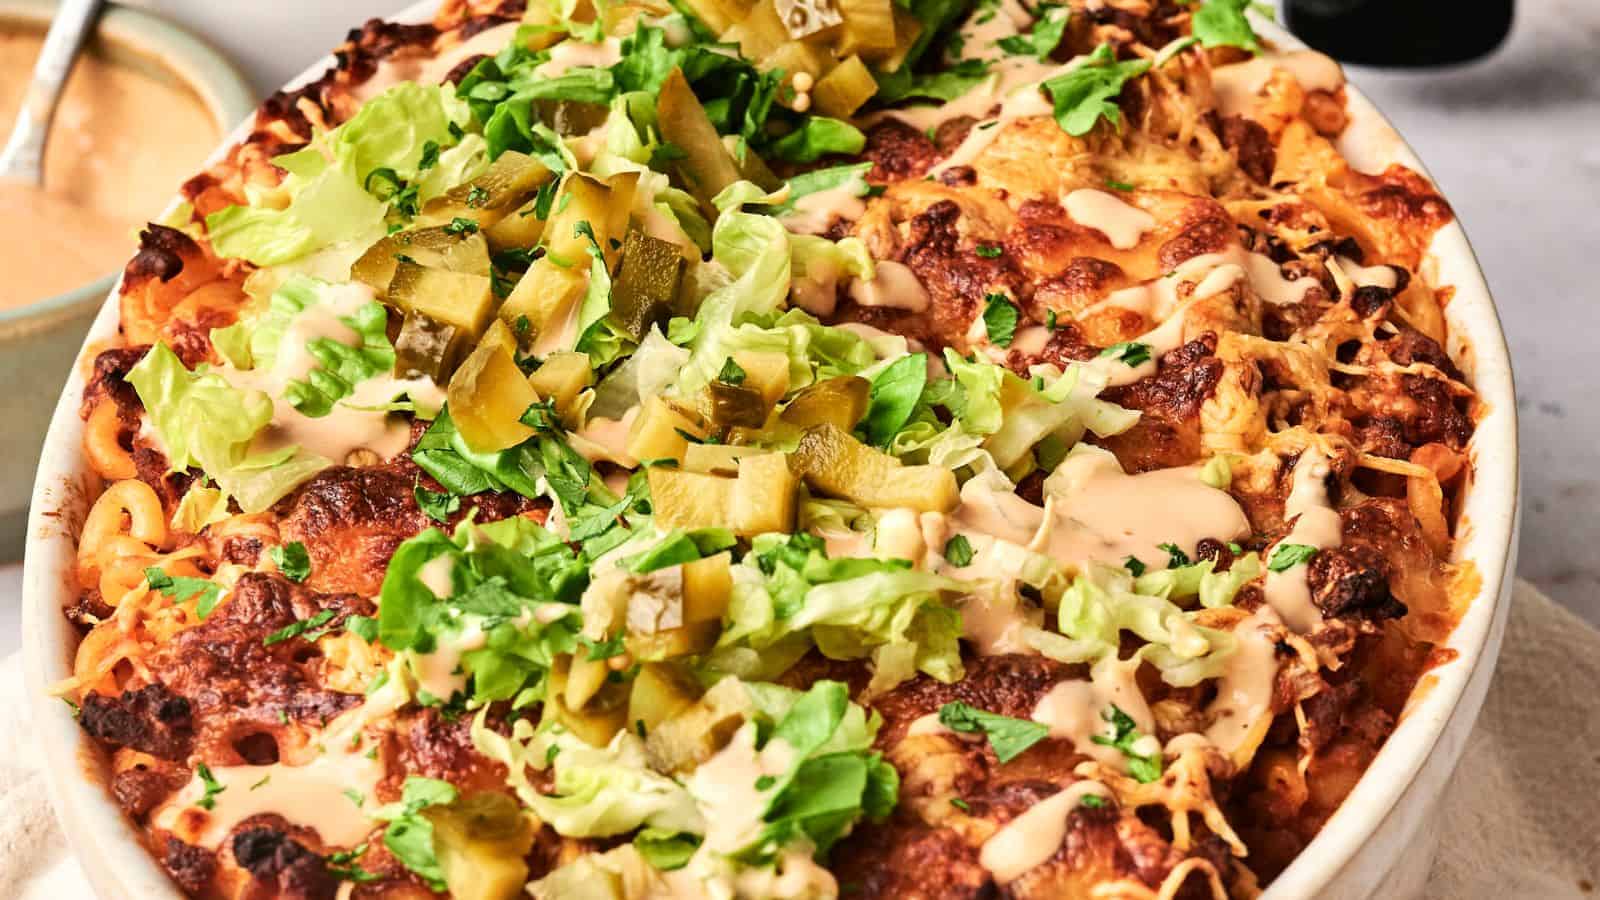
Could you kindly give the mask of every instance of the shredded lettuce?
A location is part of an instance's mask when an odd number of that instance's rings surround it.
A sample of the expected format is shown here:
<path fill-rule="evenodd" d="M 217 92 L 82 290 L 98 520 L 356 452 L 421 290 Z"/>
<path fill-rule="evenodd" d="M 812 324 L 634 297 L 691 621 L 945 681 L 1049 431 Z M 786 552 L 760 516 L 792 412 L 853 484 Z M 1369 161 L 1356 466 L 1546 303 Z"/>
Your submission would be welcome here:
<path fill-rule="evenodd" d="M 744 563 L 735 567 L 734 586 L 727 623 L 712 662 L 737 667 L 754 663 L 760 667 L 750 674 L 775 673 L 812 644 L 832 659 L 873 658 L 875 665 L 874 690 L 885 690 L 920 671 L 944 682 L 957 681 L 963 674 L 959 651 L 960 616 L 942 600 L 966 589 L 964 582 L 911 568 L 907 561 L 866 558 L 829 559 L 821 540 L 809 534 L 757 536 Z M 756 658 L 730 651 L 756 650 Z"/>
<path fill-rule="evenodd" d="M 330 464 L 328 460 L 292 446 L 252 454 L 251 441 L 273 420 L 273 401 L 262 392 L 235 388 L 224 378 L 203 365 L 191 372 L 165 344 L 156 344 L 128 375 L 168 453 L 169 464 L 175 471 L 196 466 L 205 472 L 225 495 L 235 500 L 246 513 L 261 512 Z"/>
<path fill-rule="evenodd" d="M 335 244 L 369 246 L 384 235 L 389 196 L 399 192 L 402 185 L 417 180 L 425 157 L 437 154 L 437 159 L 419 184 L 415 203 L 427 202 L 423 190 L 443 192 L 453 177 L 476 175 L 486 163 L 484 148 L 476 141 L 453 153 L 457 142 L 452 126 L 458 129 L 469 119 L 466 106 L 455 99 L 451 88 L 402 82 L 365 103 L 352 119 L 300 150 L 272 160 L 290 173 L 276 191 L 257 194 L 249 205 L 228 207 L 207 217 L 208 238 L 219 255 L 246 259 L 263 267 L 286 263 Z"/>
<path fill-rule="evenodd" d="M 703 833 L 705 827 L 693 798 L 679 783 L 648 768 L 642 739 L 627 729 L 618 732 L 605 748 L 595 748 L 556 725 L 545 729 L 533 746 L 534 763 L 539 761 L 536 754 L 549 754 L 554 746 L 554 792 L 519 791 L 519 797 L 547 824 L 559 834 L 570 837 L 609 837 L 648 827 L 671 833 Z M 510 766 L 517 761 L 503 760 Z"/>

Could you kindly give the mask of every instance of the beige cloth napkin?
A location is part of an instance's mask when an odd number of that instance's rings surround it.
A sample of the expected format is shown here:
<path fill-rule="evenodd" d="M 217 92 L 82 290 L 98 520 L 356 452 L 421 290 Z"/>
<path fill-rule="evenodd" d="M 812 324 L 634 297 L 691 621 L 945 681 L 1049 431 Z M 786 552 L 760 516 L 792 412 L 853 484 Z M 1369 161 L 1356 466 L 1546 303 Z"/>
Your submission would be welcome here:
<path fill-rule="evenodd" d="M 1425 896 L 1431 900 L 1595 899 L 1594 886 L 1600 883 L 1600 648 L 1600 633 L 1526 584 L 1519 581 L 1497 675 L 1457 773 L 1433 820 L 1441 833 L 1440 848 Z M 15 655 L 0 664 L 0 897 L 28 900 L 92 900 L 92 894 L 51 813 L 43 773 L 43 755 L 31 742 L 21 711 L 25 708 L 19 662 Z"/>

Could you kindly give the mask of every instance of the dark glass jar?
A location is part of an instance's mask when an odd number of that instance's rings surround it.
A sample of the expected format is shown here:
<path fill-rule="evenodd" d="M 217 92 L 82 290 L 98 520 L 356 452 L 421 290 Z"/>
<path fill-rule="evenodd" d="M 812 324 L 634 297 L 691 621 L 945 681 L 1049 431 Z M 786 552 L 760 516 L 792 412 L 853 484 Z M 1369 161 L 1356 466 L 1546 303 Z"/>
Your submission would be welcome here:
<path fill-rule="evenodd" d="M 1290 30 L 1309 45 L 1345 63 L 1386 67 L 1428 67 L 1468 62 L 1491 53 L 1508 35 L 1513 17 L 1513 0 L 1464 0 L 1458 3 L 1441 0 L 1284 0 L 1284 22 Z"/>

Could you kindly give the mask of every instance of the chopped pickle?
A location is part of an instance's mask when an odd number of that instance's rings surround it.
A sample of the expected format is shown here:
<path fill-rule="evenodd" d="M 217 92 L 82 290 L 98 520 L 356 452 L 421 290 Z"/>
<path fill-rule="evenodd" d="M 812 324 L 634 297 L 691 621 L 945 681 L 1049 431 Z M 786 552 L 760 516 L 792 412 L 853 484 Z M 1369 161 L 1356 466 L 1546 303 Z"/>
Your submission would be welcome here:
<path fill-rule="evenodd" d="M 842 119 L 850 117 L 868 100 L 877 93 L 878 86 L 867 67 L 858 56 L 851 55 L 816 82 L 811 92 L 814 109 L 823 114 Z"/>
<path fill-rule="evenodd" d="M 772 53 L 792 39 L 781 19 L 773 0 L 758 0 L 745 17 L 722 35 L 724 41 L 738 44 L 741 55 L 748 59 L 758 60 Z"/>
<path fill-rule="evenodd" d="M 683 599 L 682 619 L 687 625 L 705 621 L 721 621 L 727 612 L 731 598 L 732 582 L 730 565 L 731 554 L 726 551 L 682 565 Z"/>
<path fill-rule="evenodd" d="M 897 459 L 860 443 L 847 432 L 831 424 L 820 424 L 807 429 L 792 457 L 808 486 L 825 494 L 844 498 L 867 507 L 903 507 L 921 511 L 948 512 L 954 509 L 960 500 L 954 472 L 936 465 L 902 466 Z"/>
<path fill-rule="evenodd" d="M 706 388 L 708 417 L 712 424 L 718 427 L 742 427 L 759 428 L 765 421 L 769 410 L 761 393 L 755 389 L 713 380 Z"/>
<path fill-rule="evenodd" d="M 461 350 L 461 342 L 456 339 L 460 333 L 455 326 L 438 322 L 423 313 L 412 311 L 406 313 L 394 345 L 396 356 L 396 371 L 400 378 L 428 377 L 438 383 L 445 383 L 453 371 Z"/>
<path fill-rule="evenodd" d="M 574 653 L 570 666 L 563 696 L 564 701 L 569 709 L 581 710 L 599 691 L 604 685 L 610 670 L 606 659 L 590 659 L 586 648 L 581 647 Z"/>
<path fill-rule="evenodd" d="M 568 176 L 554 202 L 553 213 L 545 228 L 543 239 L 547 254 L 558 264 L 564 263 L 588 271 L 590 240 L 577 229 L 581 223 L 588 223 L 602 249 L 607 246 L 612 215 L 609 205 L 613 200 L 611 188 L 605 183 L 585 174 L 575 173 Z"/>
<path fill-rule="evenodd" d="M 584 135 L 603 125 L 609 113 L 608 105 L 565 100 L 540 99 L 532 102 L 532 112 L 536 119 L 563 136 Z"/>
<path fill-rule="evenodd" d="M 868 54 L 869 58 L 874 58 L 882 72 L 893 72 L 899 69 L 908 55 L 912 46 L 916 43 L 922 32 L 922 23 L 910 12 L 896 5 L 893 11 L 896 37 L 894 49 L 885 55 Z"/>
<path fill-rule="evenodd" d="M 841 55 L 875 51 L 886 52 L 895 49 L 896 39 L 892 0 L 837 0 L 844 19 L 843 31 L 837 47 Z"/>
<path fill-rule="evenodd" d="M 628 721 L 635 729 L 642 725 L 646 736 L 664 721 L 679 713 L 696 702 L 702 694 L 698 681 L 678 665 L 667 662 L 647 662 L 642 665 L 632 684 L 629 702 Z"/>
<path fill-rule="evenodd" d="M 764 533 L 791 530 L 794 518 L 798 480 L 791 472 L 784 453 L 764 452 L 739 456 L 737 475 L 733 478 L 679 469 L 652 467 L 648 474 L 655 520 L 659 527 L 688 529 L 725 526 L 744 538 Z"/>
<path fill-rule="evenodd" d="M 708 217 L 715 218 L 717 211 L 712 199 L 724 188 L 742 179 L 738 164 L 723 144 L 714 126 L 680 70 L 675 69 L 663 82 L 657 101 L 657 120 L 663 141 L 675 145 L 685 156 L 673 163 L 674 171 L 689 193 L 697 200 Z"/>
<path fill-rule="evenodd" d="M 634 659 L 642 662 L 667 660 L 704 653 L 714 648 L 721 631 L 721 620 L 699 622 L 645 634 L 629 634 L 626 639 L 627 649 Z"/>
<path fill-rule="evenodd" d="M 510 295 L 499 309 L 499 319 L 510 326 L 523 346 L 529 346 L 535 337 L 548 337 L 561 328 L 585 291 L 588 283 L 588 267 L 562 267 L 545 256 L 535 260 L 513 289 Z"/>
<path fill-rule="evenodd" d="M 651 396 L 645 400 L 630 430 L 627 445 L 628 454 L 639 460 L 675 459 L 681 462 L 686 448 L 690 442 L 688 435 L 698 440 L 706 435 L 706 430 L 699 417 L 680 408 L 661 396 Z"/>
<path fill-rule="evenodd" d="M 428 203 L 423 212 L 425 221 L 448 224 L 458 218 L 475 221 L 483 228 L 489 228 L 511 212 L 541 185 L 551 179 L 554 173 L 541 162 L 525 154 L 508 149 L 481 175 L 468 182 L 456 186 Z"/>
<path fill-rule="evenodd" d="M 801 40 L 843 23 L 843 17 L 833 0 L 775 0 L 775 6 L 778 16 L 793 44 L 798 44 Z"/>
<path fill-rule="evenodd" d="M 742 179 L 751 182 L 768 191 L 774 191 L 784 186 L 784 181 L 776 176 L 768 166 L 761 156 L 753 152 L 740 151 L 738 139 L 730 136 L 724 139 L 725 146 L 735 158 Z"/>
<path fill-rule="evenodd" d="M 740 458 L 752 455 L 772 452 L 762 448 L 749 446 L 736 446 L 725 444 L 688 444 L 681 465 L 684 470 L 691 472 L 731 476 L 737 476 Z"/>
<path fill-rule="evenodd" d="M 524 860 L 533 845 L 536 827 L 508 794 L 485 791 L 464 796 L 450 805 L 427 808 L 423 814 L 433 826 L 433 845 L 451 896 L 463 900 L 511 900 L 521 894 L 528 877 L 528 868 Z"/>
<path fill-rule="evenodd" d="M 498 253 L 510 249 L 530 249 L 538 244 L 546 225 L 545 220 L 538 218 L 538 202 L 536 198 L 528 201 L 486 229 L 483 233 L 491 250 Z"/>
<path fill-rule="evenodd" d="M 686 4 L 691 11 L 713 31 L 721 36 L 750 13 L 752 4 L 746 0 L 686 0 Z"/>
<path fill-rule="evenodd" d="M 572 659 L 570 655 L 561 655 L 554 659 L 550 672 L 546 703 L 556 719 L 581 739 L 594 746 L 605 746 L 627 723 L 629 686 L 625 683 L 606 681 L 584 707 L 575 710 L 564 701 Z"/>
<path fill-rule="evenodd" d="M 408 261 L 419 266 L 487 277 L 491 271 L 488 244 L 480 233 L 454 234 L 440 226 L 397 233 L 382 238 L 364 253 L 351 267 L 351 279 L 367 284 L 382 299 L 391 293 L 393 280 L 399 266 Z"/>
<path fill-rule="evenodd" d="M 823 47 L 811 42 L 795 40 L 785 43 L 769 54 L 761 59 L 758 68 L 765 72 L 780 68 L 788 77 L 803 72 L 814 78 L 819 78 L 835 63 L 830 53 Z"/>
<path fill-rule="evenodd" d="M 578 414 L 577 401 L 581 392 L 593 383 L 593 372 L 588 355 L 583 353 L 562 351 L 550 354 L 528 380 L 540 397 L 554 402 L 557 413 L 565 426 L 576 427 Z"/>
<path fill-rule="evenodd" d="M 779 351 L 738 351 L 733 354 L 733 361 L 746 373 L 742 384 L 761 393 L 764 402 L 769 408 L 775 406 L 787 394 L 790 382 L 789 359 L 787 354 Z"/>
<path fill-rule="evenodd" d="M 722 749 L 754 710 L 746 687 L 736 678 L 725 678 L 712 687 L 697 701 L 650 729 L 646 738 L 646 751 L 653 768 L 671 774 L 682 774 L 690 771 Z"/>
<path fill-rule="evenodd" d="M 609 213 L 604 231 L 596 223 L 596 233 L 602 248 L 608 267 L 614 270 L 624 248 L 624 236 L 628 233 L 640 175 L 638 171 L 623 171 L 607 176 L 606 183 L 610 190 L 607 209 Z"/>
<path fill-rule="evenodd" d="M 457 328 L 458 339 L 470 344 L 483 334 L 493 316 L 496 300 L 489 277 L 422 266 L 402 261 L 397 267 L 389 287 L 389 303 L 407 313 L 418 312 L 439 323 Z"/>
<path fill-rule="evenodd" d="M 766 453 L 740 459 L 734 492 L 732 515 L 733 530 L 742 537 L 772 532 L 788 532 L 793 530 L 799 481 L 790 468 L 787 455 L 780 453 Z"/>
<path fill-rule="evenodd" d="M 736 479 L 652 465 L 647 472 L 655 524 L 661 528 L 690 529 L 712 527 L 729 527 L 735 498 Z"/>
<path fill-rule="evenodd" d="M 622 263 L 612 289 L 612 317 L 622 329 L 636 340 L 642 340 L 652 325 L 663 320 L 670 314 L 672 302 L 677 292 L 685 261 L 680 248 L 675 244 L 649 236 L 636 228 L 627 232 L 622 251 Z"/>
<path fill-rule="evenodd" d="M 502 342 L 486 340 L 473 350 L 457 369 L 448 386 L 447 399 L 452 418 L 461 436 L 472 449 L 481 452 L 493 452 L 517 445 L 533 435 L 533 429 L 521 423 L 520 418 L 539 397 L 516 364 L 511 349 Z"/>
<path fill-rule="evenodd" d="M 844 375 L 818 382 L 802 390 L 789 402 L 780 415 L 780 421 L 802 427 L 829 424 L 847 432 L 852 429 L 865 413 L 868 405 L 871 385 L 866 379 L 852 375 Z"/>

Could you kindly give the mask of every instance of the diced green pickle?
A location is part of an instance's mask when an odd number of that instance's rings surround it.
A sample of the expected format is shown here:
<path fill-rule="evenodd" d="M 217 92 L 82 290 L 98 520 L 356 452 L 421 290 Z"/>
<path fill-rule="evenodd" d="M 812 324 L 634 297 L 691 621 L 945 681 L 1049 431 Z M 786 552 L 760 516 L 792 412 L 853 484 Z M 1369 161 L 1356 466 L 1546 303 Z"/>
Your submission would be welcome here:
<path fill-rule="evenodd" d="M 851 430 L 866 412 L 870 394 L 870 382 L 858 376 L 844 375 L 818 382 L 798 392 L 780 414 L 781 421 L 800 427 L 828 424 L 847 432 Z"/>
<path fill-rule="evenodd" d="M 622 263 L 612 289 L 612 315 L 617 324 L 637 341 L 643 339 L 651 326 L 667 317 L 681 277 L 685 260 L 679 247 L 675 244 L 649 236 L 634 228 L 628 231 L 622 250 Z"/>
<path fill-rule="evenodd" d="M 460 333 L 455 326 L 438 322 L 423 313 L 412 311 L 405 314 L 402 326 L 395 342 L 396 371 L 402 379 L 426 376 L 438 383 L 446 383 L 458 359 L 461 347 L 458 338 Z"/>

